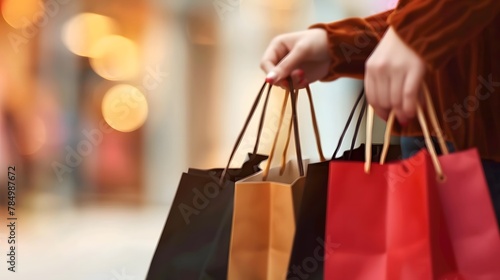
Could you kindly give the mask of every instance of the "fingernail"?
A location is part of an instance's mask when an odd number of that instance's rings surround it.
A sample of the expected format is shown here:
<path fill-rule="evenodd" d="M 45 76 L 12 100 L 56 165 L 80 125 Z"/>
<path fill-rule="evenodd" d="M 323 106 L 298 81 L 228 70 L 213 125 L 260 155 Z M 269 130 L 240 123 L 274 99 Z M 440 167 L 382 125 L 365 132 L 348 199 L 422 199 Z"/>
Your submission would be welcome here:
<path fill-rule="evenodd" d="M 277 76 L 277 74 L 273 71 L 271 71 L 271 73 L 270 71 L 266 77 L 266 82 L 271 83 L 272 83 L 276 80 Z"/>

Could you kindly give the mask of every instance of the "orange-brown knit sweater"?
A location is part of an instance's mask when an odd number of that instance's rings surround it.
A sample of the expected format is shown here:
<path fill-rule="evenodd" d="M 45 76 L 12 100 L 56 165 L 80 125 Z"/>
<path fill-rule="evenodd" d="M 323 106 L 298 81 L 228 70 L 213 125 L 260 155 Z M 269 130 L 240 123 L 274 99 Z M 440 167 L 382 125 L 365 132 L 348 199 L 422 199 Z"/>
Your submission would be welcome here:
<path fill-rule="evenodd" d="M 314 25 L 310 28 L 324 28 L 328 33 L 332 63 L 328 74 L 322 81 L 331 81 L 341 77 L 348 77 L 362 79 L 364 75 L 365 63 L 388 27 L 392 26 L 403 41 L 413 49 L 426 63 L 428 67 L 426 82 L 432 95 L 440 122 L 448 139 L 460 150 L 472 147 L 477 147 L 482 158 L 500 161 L 500 0 L 400 0 L 396 9 L 366 18 L 353 18 L 331 23 Z M 419 124 L 415 120 L 404 128 L 395 127 L 395 132 L 408 136 L 421 135 Z"/>

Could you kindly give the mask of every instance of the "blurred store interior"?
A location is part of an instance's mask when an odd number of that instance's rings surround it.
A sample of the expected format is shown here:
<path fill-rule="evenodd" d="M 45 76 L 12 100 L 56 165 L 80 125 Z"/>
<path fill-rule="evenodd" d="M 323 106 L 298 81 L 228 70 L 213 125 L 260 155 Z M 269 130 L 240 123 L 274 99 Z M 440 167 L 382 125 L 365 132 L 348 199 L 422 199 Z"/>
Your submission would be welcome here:
<path fill-rule="evenodd" d="M 396 2 L 387 0 L 127 0 L 1 0 L 0 47 L 0 203 L 0 220 L 5 221 L 7 200 L 5 185 L 8 166 L 16 165 L 16 208 L 18 220 L 18 273 L 7 274 L 3 255 L 7 230 L 0 224 L 0 279 L 96 280 L 144 279 L 180 177 L 188 167 L 211 168 L 225 165 L 232 146 L 265 76 L 259 67 L 260 58 L 270 40 L 277 34 L 301 30 L 316 22 L 337 20 L 349 16 L 364 16 L 390 8 Z M 316 83 L 312 87 L 325 155 L 331 154 L 361 85 L 359 81 L 342 79 L 333 83 Z M 306 99 L 299 98 L 304 156 L 314 158 L 316 154 Z M 271 120 L 278 115 L 283 90 L 275 88 L 271 100 L 270 121 L 266 126 L 260 148 L 266 153 L 276 129 Z M 253 136 L 254 123 L 234 164 L 242 163 Z"/>

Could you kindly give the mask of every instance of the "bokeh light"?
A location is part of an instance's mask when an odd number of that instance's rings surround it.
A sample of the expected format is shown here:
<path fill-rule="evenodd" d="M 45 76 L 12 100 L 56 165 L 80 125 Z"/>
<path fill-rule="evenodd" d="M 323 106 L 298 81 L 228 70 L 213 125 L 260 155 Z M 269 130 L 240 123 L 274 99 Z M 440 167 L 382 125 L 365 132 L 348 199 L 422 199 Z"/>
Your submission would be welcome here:
<path fill-rule="evenodd" d="M 102 100 L 102 113 L 106 122 L 114 129 L 123 132 L 131 132 L 141 127 L 144 123 L 148 115 L 148 104 L 144 95 L 135 87 L 125 84 L 121 84 L 113 87 L 107 91 Z"/>
<path fill-rule="evenodd" d="M 139 68 L 139 55 L 137 45 L 131 40 L 122 36 L 116 35 L 111 35 L 103 38 L 95 43 L 92 47 L 90 53 L 90 62 L 91 66 L 97 74 L 104 78 L 112 81 L 132 79 L 138 74 Z"/>
<path fill-rule="evenodd" d="M 42 1 L 38 0 L 4 0 L 2 4 L 2 14 L 5 21 L 11 26 L 15 28 L 22 28 L 29 24 L 33 23 L 35 19 L 39 20 L 38 17 L 43 16 L 48 16 L 44 14 L 44 6 Z"/>
<path fill-rule="evenodd" d="M 63 25 L 62 36 L 63 42 L 70 51 L 79 56 L 90 56 L 91 49 L 94 44 L 105 37 L 114 34 L 118 31 L 118 24 L 112 18 L 97 14 L 91 13 L 81 13 L 71 19 Z"/>

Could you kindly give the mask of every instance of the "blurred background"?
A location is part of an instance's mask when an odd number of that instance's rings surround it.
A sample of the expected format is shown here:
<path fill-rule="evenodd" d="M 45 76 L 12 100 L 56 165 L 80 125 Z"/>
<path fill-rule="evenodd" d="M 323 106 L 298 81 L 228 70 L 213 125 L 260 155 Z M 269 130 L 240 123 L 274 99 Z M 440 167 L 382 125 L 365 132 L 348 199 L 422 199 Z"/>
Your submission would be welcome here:
<path fill-rule="evenodd" d="M 277 34 L 305 29 L 313 23 L 334 21 L 349 16 L 364 16 L 391 8 L 396 1 L 384 0 L 138 0 L 1 0 L 0 53 L 0 279 L 86 279 L 99 280 L 144 279 L 182 173 L 189 167 L 212 168 L 225 165 L 232 146 L 265 76 L 259 67 L 260 58 L 270 40 Z M 361 85 L 359 81 L 344 79 L 331 83 L 316 83 L 312 87 L 325 155 L 331 155 Z M 7 272 L 7 166 L 16 166 L 17 273 Z M 260 148 L 264 154 L 268 151 L 277 128 L 282 91 L 275 88 Z M 305 157 L 317 158 L 306 99 L 299 99 L 301 135 Z M 240 165 L 254 138 L 253 124 L 233 165 Z"/>

